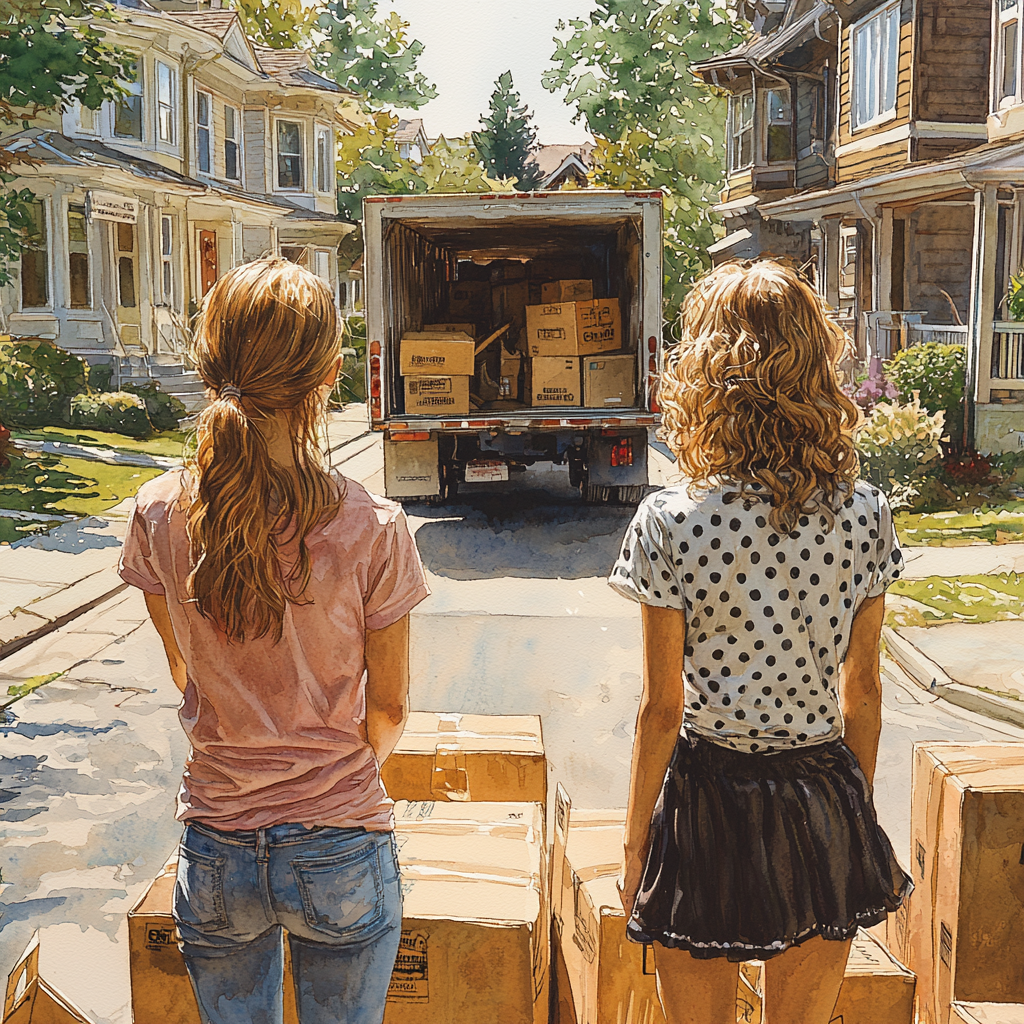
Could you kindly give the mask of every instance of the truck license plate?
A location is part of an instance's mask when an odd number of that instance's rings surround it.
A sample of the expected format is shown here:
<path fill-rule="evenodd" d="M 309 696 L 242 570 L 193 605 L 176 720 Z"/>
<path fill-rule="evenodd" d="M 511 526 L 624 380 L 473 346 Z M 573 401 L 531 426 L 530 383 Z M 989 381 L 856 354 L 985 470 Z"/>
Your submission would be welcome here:
<path fill-rule="evenodd" d="M 509 477 L 507 464 L 499 460 L 493 461 L 477 461 L 466 463 L 465 478 L 466 483 L 507 481 Z"/>

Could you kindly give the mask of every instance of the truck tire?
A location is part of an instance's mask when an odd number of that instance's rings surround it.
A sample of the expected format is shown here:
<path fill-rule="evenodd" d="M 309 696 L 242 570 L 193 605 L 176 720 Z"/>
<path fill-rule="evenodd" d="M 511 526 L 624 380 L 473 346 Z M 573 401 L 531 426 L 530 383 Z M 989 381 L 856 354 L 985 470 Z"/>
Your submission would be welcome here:
<path fill-rule="evenodd" d="M 638 504 L 642 499 L 646 490 L 645 486 L 641 485 L 629 486 L 604 486 L 587 484 L 582 492 L 585 501 L 590 504 Z"/>

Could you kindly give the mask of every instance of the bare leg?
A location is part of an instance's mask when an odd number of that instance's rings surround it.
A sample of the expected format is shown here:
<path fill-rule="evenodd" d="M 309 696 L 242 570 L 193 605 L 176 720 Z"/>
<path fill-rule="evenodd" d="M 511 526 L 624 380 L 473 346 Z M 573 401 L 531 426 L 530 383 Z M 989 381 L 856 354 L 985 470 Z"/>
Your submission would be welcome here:
<path fill-rule="evenodd" d="M 739 965 L 722 957 L 706 960 L 694 959 L 687 950 L 668 948 L 656 943 L 654 947 L 658 990 L 667 1024 L 735 1024 Z"/>
<path fill-rule="evenodd" d="M 765 962 L 764 975 L 765 1024 L 828 1024 L 832 1016 L 844 976 L 851 941 L 842 942 L 826 940 L 819 935 Z"/>

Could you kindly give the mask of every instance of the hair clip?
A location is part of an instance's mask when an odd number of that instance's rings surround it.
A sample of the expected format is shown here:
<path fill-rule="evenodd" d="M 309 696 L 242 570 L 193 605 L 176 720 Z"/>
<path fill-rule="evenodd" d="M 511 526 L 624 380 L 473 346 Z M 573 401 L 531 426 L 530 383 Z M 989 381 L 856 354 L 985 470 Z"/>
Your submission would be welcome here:
<path fill-rule="evenodd" d="M 218 399 L 237 398 L 239 399 L 243 396 L 241 390 L 234 384 L 229 383 L 221 386 L 218 392 Z"/>

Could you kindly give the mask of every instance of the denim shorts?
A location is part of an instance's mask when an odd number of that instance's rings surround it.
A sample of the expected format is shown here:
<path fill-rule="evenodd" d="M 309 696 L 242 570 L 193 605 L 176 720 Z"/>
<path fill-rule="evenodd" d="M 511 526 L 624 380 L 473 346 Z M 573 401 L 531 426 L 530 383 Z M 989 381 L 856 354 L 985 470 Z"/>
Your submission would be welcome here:
<path fill-rule="evenodd" d="M 252 831 L 222 831 L 201 823 L 188 823 L 181 839 L 173 906 L 183 952 L 204 1021 L 232 1024 L 256 1020 L 279 1021 L 283 979 L 283 932 L 288 934 L 301 1024 L 331 1020 L 380 1021 L 401 933 L 402 902 L 396 846 L 392 832 L 369 832 L 360 828 L 308 827 L 298 824 L 283 824 Z"/>

